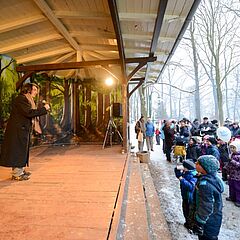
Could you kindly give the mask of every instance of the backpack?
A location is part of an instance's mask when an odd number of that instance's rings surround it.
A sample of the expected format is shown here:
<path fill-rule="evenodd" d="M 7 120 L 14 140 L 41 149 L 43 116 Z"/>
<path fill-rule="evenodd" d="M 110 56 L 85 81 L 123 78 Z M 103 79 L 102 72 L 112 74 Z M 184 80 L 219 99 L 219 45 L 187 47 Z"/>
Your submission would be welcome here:
<path fill-rule="evenodd" d="M 138 120 L 135 125 L 135 133 L 137 134 L 139 130 L 140 126 L 138 125 L 140 125 Z"/>

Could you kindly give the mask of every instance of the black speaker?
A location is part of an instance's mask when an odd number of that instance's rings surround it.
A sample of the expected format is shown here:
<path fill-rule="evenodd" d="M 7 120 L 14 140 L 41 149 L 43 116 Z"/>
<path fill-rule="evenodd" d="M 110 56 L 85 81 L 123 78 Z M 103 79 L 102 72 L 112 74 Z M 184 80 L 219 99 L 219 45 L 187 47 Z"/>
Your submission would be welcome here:
<path fill-rule="evenodd" d="M 122 117 L 122 104 L 120 103 L 113 103 L 112 109 L 112 113 L 113 117 Z"/>

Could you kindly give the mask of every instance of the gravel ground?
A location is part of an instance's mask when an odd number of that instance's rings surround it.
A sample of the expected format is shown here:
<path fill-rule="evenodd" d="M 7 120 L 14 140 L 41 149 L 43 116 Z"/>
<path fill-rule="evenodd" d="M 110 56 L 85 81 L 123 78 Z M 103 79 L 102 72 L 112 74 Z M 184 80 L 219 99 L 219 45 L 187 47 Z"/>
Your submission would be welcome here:
<path fill-rule="evenodd" d="M 179 182 L 176 178 L 173 170 L 176 164 L 167 162 L 161 150 L 162 146 L 154 145 L 154 152 L 151 152 L 151 160 L 149 166 L 152 177 L 160 200 L 161 207 L 163 208 L 165 216 L 171 232 L 173 240 L 192 240 L 198 239 L 196 236 L 189 234 L 187 230 L 183 227 L 184 219 L 182 212 L 181 201 L 181 196 L 180 191 Z M 240 240 L 240 208 L 237 208 L 234 204 L 230 202 L 226 202 L 225 199 L 228 195 L 228 185 L 225 184 L 225 190 L 223 196 L 223 222 L 219 236 L 219 240 Z"/>

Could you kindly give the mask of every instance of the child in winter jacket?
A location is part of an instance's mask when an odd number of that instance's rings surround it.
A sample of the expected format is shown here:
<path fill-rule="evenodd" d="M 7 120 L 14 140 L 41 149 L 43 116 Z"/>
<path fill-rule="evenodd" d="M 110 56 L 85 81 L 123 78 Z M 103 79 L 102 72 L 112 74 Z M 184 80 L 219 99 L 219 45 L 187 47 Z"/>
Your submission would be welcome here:
<path fill-rule="evenodd" d="M 221 179 L 217 176 L 217 172 L 219 168 L 219 162 L 214 156 L 210 155 L 204 155 L 199 157 L 196 163 L 196 169 L 200 175 L 196 184 L 190 216 L 191 218 L 189 221 L 191 225 L 190 229 L 197 235 L 199 240 L 217 240 L 221 225 L 222 221 L 222 206 L 223 208 L 222 199 L 222 194 L 224 190 L 224 185 Z"/>
<path fill-rule="evenodd" d="M 201 153 L 201 150 L 197 143 L 196 139 L 194 138 L 190 138 L 187 148 L 186 153 L 186 157 L 187 159 L 191 159 L 195 162 L 196 162 Z"/>
<path fill-rule="evenodd" d="M 218 145 L 217 145 L 220 155 L 220 168 L 222 172 L 222 179 L 223 181 L 227 181 L 227 174 L 225 166 L 228 164 L 229 160 L 229 153 L 227 143 L 223 141 L 220 139 L 218 139 Z"/>
<path fill-rule="evenodd" d="M 231 201 L 233 201 L 237 207 L 240 207 L 240 140 L 236 140 L 230 143 L 231 158 L 229 162 L 226 167 L 226 170 L 228 175 L 229 193 L 229 197 L 226 198 L 226 200 Z"/>
<path fill-rule="evenodd" d="M 184 161 L 183 162 L 183 170 L 178 169 L 177 167 L 174 169 L 176 177 L 179 179 L 180 183 L 181 192 L 182 200 L 182 204 L 183 214 L 185 218 L 185 222 L 184 225 L 186 228 L 189 228 L 189 222 L 188 224 L 189 214 L 189 210 L 193 200 L 193 194 L 195 186 L 197 179 L 195 177 L 197 173 L 195 168 L 195 164 L 192 159 L 188 159 Z"/>

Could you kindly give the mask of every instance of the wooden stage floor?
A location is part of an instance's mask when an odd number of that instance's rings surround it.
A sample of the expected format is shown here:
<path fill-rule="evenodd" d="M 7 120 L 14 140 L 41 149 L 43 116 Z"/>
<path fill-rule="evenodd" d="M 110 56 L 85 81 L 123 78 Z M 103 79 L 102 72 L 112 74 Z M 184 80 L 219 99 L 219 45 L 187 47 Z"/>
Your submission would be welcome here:
<path fill-rule="evenodd" d="M 10 180 L 10 175 L 11 169 L 0 167 L 0 240 L 83 240 L 87 239 L 96 240 L 107 239 L 114 209 L 127 156 L 126 154 L 121 154 L 121 150 L 120 146 L 116 146 L 102 150 L 102 146 L 90 145 L 70 145 L 68 146 L 62 146 L 40 147 L 31 150 L 30 159 L 30 168 L 26 170 L 32 171 L 31 179 L 27 181 L 14 181 Z"/>

